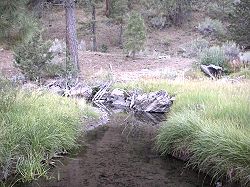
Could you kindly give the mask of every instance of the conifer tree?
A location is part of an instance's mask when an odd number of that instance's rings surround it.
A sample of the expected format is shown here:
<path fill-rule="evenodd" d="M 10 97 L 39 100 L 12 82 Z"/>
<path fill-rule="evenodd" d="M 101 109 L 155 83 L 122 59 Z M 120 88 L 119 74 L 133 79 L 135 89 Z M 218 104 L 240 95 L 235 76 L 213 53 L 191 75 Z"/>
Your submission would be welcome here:
<path fill-rule="evenodd" d="M 52 59 L 52 53 L 49 52 L 49 48 L 51 47 L 51 43 L 48 41 L 43 41 L 41 32 L 37 32 L 27 41 L 21 43 L 23 44 L 17 45 L 14 49 L 14 59 L 15 59 L 14 63 L 15 67 L 19 68 L 24 75 L 29 79 L 35 81 L 39 81 L 42 76 L 44 70 L 45 70 L 46 66 Z"/>
<path fill-rule="evenodd" d="M 229 24 L 230 22 L 229 30 L 231 34 L 231 38 L 237 42 L 239 44 L 245 46 L 250 46 L 250 5 L 250 1 L 248 0 L 242 0 L 237 4 L 235 6 L 234 14 L 230 15 Z"/>
<path fill-rule="evenodd" d="M 191 0 L 142 0 L 143 3 L 147 10 L 152 10 L 158 15 L 163 15 L 169 18 L 172 24 L 177 25 L 175 26 L 180 26 L 183 22 L 187 16 L 191 9 Z"/>
<path fill-rule="evenodd" d="M 142 17 L 139 13 L 133 11 L 129 18 L 127 27 L 124 34 L 124 46 L 125 50 L 127 53 L 131 53 L 133 58 L 135 57 L 135 53 L 139 51 L 144 49 L 144 47 L 146 40 L 146 30 L 143 18 Z"/>
<path fill-rule="evenodd" d="M 27 9 L 27 6 L 29 1 L 27 0 L 1 0 L 0 3 L 0 38 L 2 42 L 10 44 L 14 44 L 23 40 L 24 39 L 32 37 L 33 33 L 36 32 L 37 28 L 37 23 Z"/>
<path fill-rule="evenodd" d="M 78 50 L 78 44 L 76 26 L 76 20 L 75 5 L 75 1 L 73 0 L 65 0 L 65 5 L 64 3 L 65 8 L 66 20 L 66 42 L 67 54 L 66 52 L 67 58 L 72 64 L 74 68 L 74 74 L 72 74 L 72 77 L 77 77 L 77 74 L 80 69 L 79 67 Z"/>
<path fill-rule="evenodd" d="M 119 24 L 120 30 L 118 38 L 119 38 L 119 42 L 118 42 L 120 47 L 123 48 L 122 35 L 123 37 L 123 27 L 125 14 L 128 12 L 129 6 L 129 0 L 110 0 L 110 16 L 115 22 Z"/>
<path fill-rule="evenodd" d="M 91 39 L 93 43 L 92 51 L 93 49 L 93 51 L 97 51 L 97 41 L 96 32 L 97 28 L 96 13 L 96 8 L 98 4 L 101 0 L 82 0 L 82 2 L 86 11 L 91 12 L 91 30 L 92 34 Z"/>

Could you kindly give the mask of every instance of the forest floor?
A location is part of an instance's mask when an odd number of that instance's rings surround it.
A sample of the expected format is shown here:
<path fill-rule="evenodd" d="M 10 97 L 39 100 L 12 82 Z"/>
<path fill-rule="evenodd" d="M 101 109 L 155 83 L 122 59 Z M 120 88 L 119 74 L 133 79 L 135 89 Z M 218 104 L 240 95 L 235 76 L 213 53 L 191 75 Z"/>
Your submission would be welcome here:
<path fill-rule="evenodd" d="M 203 17 L 198 13 L 194 13 L 192 21 L 187 22 L 181 27 L 172 27 L 161 30 L 147 28 L 147 39 L 146 48 L 144 54 L 137 55 L 136 59 L 126 58 L 118 44 L 119 38 L 119 25 L 116 24 L 111 20 L 103 16 L 104 10 L 101 8 L 97 9 L 97 46 L 99 51 L 102 45 L 109 47 L 107 53 L 95 52 L 90 52 L 92 44 L 91 43 L 91 34 L 87 31 L 82 29 L 83 25 L 89 22 L 91 18 L 89 13 L 80 8 L 77 9 L 78 35 L 78 40 L 85 40 L 87 52 L 79 51 L 79 58 L 81 69 L 81 77 L 86 80 L 92 80 L 105 79 L 111 74 L 115 80 L 124 80 L 126 81 L 141 78 L 153 77 L 170 78 L 178 76 L 182 76 L 185 71 L 191 69 L 194 59 L 183 58 L 178 55 L 178 51 L 182 45 L 187 43 L 201 36 L 193 29 Z M 63 41 L 65 37 L 65 28 L 64 9 L 60 6 L 55 6 L 44 11 L 41 21 L 45 29 L 44 38 L 52 40 L 56 38 Z M 13 67 L 13 56 L 11 50 L 4 50 L 0 45 L 0 71 L 4 76 L 11 77 L 18 74 L 18 70 Z"/>

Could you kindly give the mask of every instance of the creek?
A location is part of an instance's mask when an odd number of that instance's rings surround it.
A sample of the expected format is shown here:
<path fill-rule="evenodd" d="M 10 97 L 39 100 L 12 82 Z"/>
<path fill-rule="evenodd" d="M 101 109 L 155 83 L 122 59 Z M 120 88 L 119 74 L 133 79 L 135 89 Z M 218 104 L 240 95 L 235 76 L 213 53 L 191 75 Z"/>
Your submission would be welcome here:
<path fill-rule="evenodd" d="M 156 152 L 154 141 L 161 122 L 166 119 L 165 114 L 154 114 L 152 115 L 140 113 L 118 113 L 111 116 L 107 123 L 96 125 L 90 123 L 86 128 L 87 130 L 84 136 L 81 140 L 82 145 L 77 152 L 62 159 L 57 163 L 57 167 L 53 168 L 49 173 L 51 180 L 40 179 L 27 186 L 38 187 L 62 187 L 111 186 L 117 187 L 122 186 L 162 187 L 160 186 L 175 187 L 193 187 L 204 186 L 202 187 L 215 186 L 210 183 L 211 179 L 200 173 L 200 174 L 186 167 L 183 162 L 172 157 L 162 157 Z"/>

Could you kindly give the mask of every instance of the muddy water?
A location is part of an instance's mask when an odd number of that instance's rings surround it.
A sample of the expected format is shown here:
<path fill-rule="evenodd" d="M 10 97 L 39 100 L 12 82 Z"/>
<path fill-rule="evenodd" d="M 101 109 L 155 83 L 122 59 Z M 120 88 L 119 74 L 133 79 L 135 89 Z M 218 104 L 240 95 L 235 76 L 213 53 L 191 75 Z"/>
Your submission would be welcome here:
<path fill-rule="evenodd" d="M 158 121 L 164 119 L 164 116 L 155 116 L 157 117 L 147 116 L 143 118 L 139 115 L 131 115 L 117 114 L 105 125 L 93 128 L 85 133 L 84 145 L 79 152 L 60 161 L 57 168 L 53 169 L 50 174 L 53 178 L 47 181 L 43 179 L 36 182 L 28 186 L 53 187 L 85 187 L 89 186 L 98 187 L 112 187 L 126 186 L 131 187 L 135 186 L 148 187 L 160 187 L 164 186 L 171 187 L 187 187 L 210 186 L 210 179 L 204 179 L 204 176 L 184 167 L 184 163 L 175 159 L 168 157 L 163 158 L 158 155 L 154 148 L 154 139 L 159 126 Z"/>

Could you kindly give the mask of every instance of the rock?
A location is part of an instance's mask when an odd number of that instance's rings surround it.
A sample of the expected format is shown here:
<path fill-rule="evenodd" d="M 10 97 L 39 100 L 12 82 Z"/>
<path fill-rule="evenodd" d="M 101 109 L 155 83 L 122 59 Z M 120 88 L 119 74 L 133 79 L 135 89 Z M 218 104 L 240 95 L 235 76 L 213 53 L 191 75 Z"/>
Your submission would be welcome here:
<path fill-rule="evenodd" d="M 23 84 L 26 82 L 27 82 L 27 81 L 24 75 L 20 74 L 18 75 L 16 75 L 12 76 L 10 80 L 12 81 L 10 82 Z"/>
<path fill-rule="evenodd" d="M 134 119 L 135 119 L 140 122 L 153 124 L 154 125 L 159 124 L 161 122 L 166 120 L 166 115 L 163 113 L 152 113 L 139 111 L 135 111 L 137 112 L 134 112 Z"/>
<path fill-rule="evenodd" d="M 83 51 L 85 52 L 87 48 L 86 47 L 86 42 L 83 40 L 82 39 L 78 45 L 78 50 Z"/>
<path fill-rule="evenodd" d="M 107 98 L 106 101 L 108 103 L 113 107 L 118 108 L 124 108 L 129 107 L 129 103 L 130 104 L 127 100 L 127 99 L 129 96 L 124 90 L 118 89 L 114 89 Z"/>
<path fill-rule="evenodd" d="M 87 100 L 91 100 L 93 96 L 93 91 L 91 87 L 83 84 L 82 83 L 78 83 L 77 85 L 71 88 L 69 92 L 69 96 L 74 97 L 79 97 L 83 98 Z"/>
<path fill-rule="evenodd" d="M 61 88 L 58 86 L 52 86 L 49 88 L 50 92 L 63 96 L 65 94 L 65 90 Z"/>
<path fill-rule="evenodd" d="M 27 91 L 37 90 L 39 88 L 38 85 L 37 85 L 33 83 L 25 83 L 27 84 L 23 84 L 22 87 L 23 90 L 29 90 Z"/>
<path fill-rule="evenodd" d="M 61 41 L 60 40 L 56 38 L 53 42 L 51 48 L 50 46 L 49 52 L 53 53 L 55 55 L 61 54 L 66 51 L 66 46 L 65 42 Z"/>
<path fill-rule="evenodd" d="M 159 58 L 157 59 L 161 60 L 168 59 L 168 60 L 172 58 L 171 57 L 170 55 L 161 55 L 157 57 Z"/>
<path fill-rule="evenodd" d="M 156 92 L 152 92 L 148 94 L 144 94 L 140 95 L 134 97 L 134 101 L 132 100 L 131 106 L 134 110 L 138 111 L 151 112 L 160 113 L 164 113 L 168 111 L 172 104 L 174 99 L 175 98 L 170 97 L 166 91 L 160 91 Z"/>

